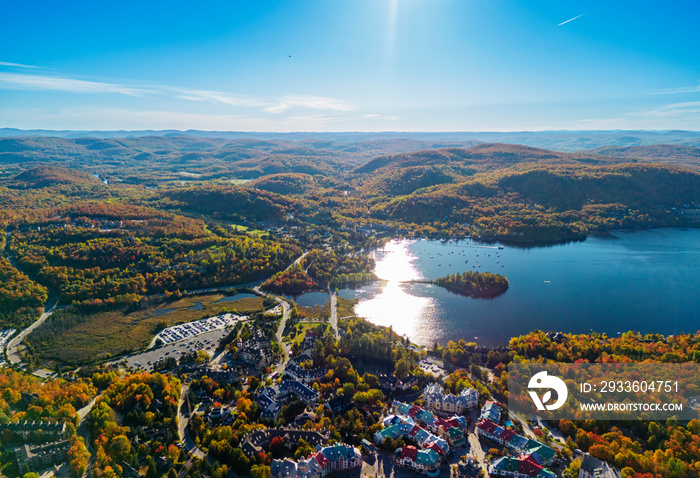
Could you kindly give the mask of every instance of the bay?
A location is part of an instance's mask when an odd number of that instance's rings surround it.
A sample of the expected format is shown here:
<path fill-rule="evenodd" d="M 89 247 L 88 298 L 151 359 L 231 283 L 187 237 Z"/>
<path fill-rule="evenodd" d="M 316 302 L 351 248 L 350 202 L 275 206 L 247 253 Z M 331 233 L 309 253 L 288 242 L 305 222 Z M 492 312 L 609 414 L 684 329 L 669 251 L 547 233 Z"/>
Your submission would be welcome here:
<path fill-rule="evenodd" d="M 629 330 L 666 335 L 698 331 L 700 325 L 700 229 L 655 229 L 629 232 L 617 232 L 607 237 L 591 236 L 586 241 L 545 247 L 522 248 L 464 240 L 447 242 L 430 240 L 392 240 L 375 253 L 375 272 L 384 282 L 359 289 L 339 291 L 342 297 L 360 299 L 354 312 L 374 323 L 392 327 L 398 333 L 422 345 L 465 339 L 486 346 L 507 345 L 509 338 L 537 329 L 575 333 L 602 332 L 612 336 Z M 432 279 L 467 270 L 504 274 L 511 285 L 503 295 L 490 299 L 463 297 L 431 284 L 407 284 L 400 281 L 420 279 Z"/>

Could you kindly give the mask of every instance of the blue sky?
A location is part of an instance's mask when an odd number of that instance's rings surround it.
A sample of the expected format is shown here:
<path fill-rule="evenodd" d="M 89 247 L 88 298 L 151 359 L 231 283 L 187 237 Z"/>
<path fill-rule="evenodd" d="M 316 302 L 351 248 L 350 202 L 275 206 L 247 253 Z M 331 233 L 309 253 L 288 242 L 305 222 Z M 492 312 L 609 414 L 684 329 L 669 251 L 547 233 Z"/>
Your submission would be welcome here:
<path fill-rule="evenodd" d="M 336 0 L 181 2 L 174 1 L 64 2 L 27 0 L 5 3 L 0 24 L 0 127 L 59 129 L 179 129 L 267 131 L 500 131 L 566 129 L 700 129 L 700 2 L 519 0 Z"/>

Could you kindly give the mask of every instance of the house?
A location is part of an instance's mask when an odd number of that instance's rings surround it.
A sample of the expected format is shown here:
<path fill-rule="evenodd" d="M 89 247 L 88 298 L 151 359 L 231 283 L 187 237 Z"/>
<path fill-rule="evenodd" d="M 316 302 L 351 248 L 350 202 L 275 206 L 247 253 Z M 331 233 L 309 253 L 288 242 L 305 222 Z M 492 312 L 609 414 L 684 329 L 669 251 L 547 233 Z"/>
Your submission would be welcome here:
<path fill-rule="evenodd" d="M 371 442 L 366 439 L 362 439 L 361 442 L 362 447 L 368 452 L 366 453 L 373 453 L 371 454 L 377 453 L 377 449 Z"/>
<path fill-rule="evenodd" d="M 495 423 L 500 423 L 502 412 L 502 408 L 498 402 L 492 401 L 486 401 L 481 411 L 480 419 L 484 419 L 489 420 Z"/>
<path fill-rule="evenodd" d="M 325 367 L 321 367 L 310 369 L 305 369 L 295 363 L 290 363 L 285 370 L 285 374 L 295 380 L 308 384 L 315 382 L 323 378 L 329 370 Z"/>
<path fill-rule="evenodd" d="M 395 463 L 399 466 L 433 477 L 438 476 L 440 472 L 439 468 L 441 463 L 439 454 L 432 449 L 420 450 L 412 446 L 405 446 L 395 451 Z"/>
<path fill-rule="evenodd" d="M 470 409 L 478 406 L 479 394 L 477 390 L 473 388 L 465 388 L 459 395 L 449 394 L 445 394 L 444 389 L 438 384 L 433 384 L 426 387 L 423 392 L 423 397 L 425 401 L 425 406 L 433 412 L 443 414 L 463 414 Z"/>
<path fill-rule="evenodd" d="M 349 410 L 353 406 L 353 402 L 350 396 L 345 395 L 341 395 L 329 400 L 325 403 L 325 407 L 329 410 L 335 415 L 344 413 Z"/>
<path fill-rule="evenodd" d="M 280 438 L 287 447 L 295 446 L 301 438 L 312 446 L 320 446 L 330 440 L 330 435 L 328 431 L 318 432 L 319 431 L 300 430 L 289 428 L 281 428 L 279 429 L 269 429 L 257 430 L 244 436 L 239 445 L 243 452 L 250 457 L 255 457 L 261 452 L 267 452 L 271 443 L 274 438 Z"/>
<path fill-rule="evenodd" d="M 502 476 L 520 478 L 556 478 L 555 474 L 549 470 L 526 458 L 500 457 L 492 462 L 488 470 L 490 476 Z"/>
<path fill-rule="evenodd" d="M 433 434 L 416 424 L 415 420 L 409 417 L 395 415 L 386 418 L 383 423 L 384 428 L 374 434 L 374 442 L 378 444 L 382 443 L 388 438 L 394 439 L 401 438 L 415 443 L 423 449 L 434 449 L 442 459 L 450 452 L 449 444 L 445 439 Z"/>
<path fill-rule="evenodd" d="M 461 461 L 457 464 L 457 468 L 455 478 L 476 478 L 481 476 L 482 469 L 478 463 L 474 461 L 472 457 L 466 459 L 466 461 Z"/>
<path fill-rule="evenodd" d="M 512 430 L 501 427 L 489 420 L 481 419 L 477 425 L 477 434 L 506 447 L 510 453 L 529 459 L 542 467 L 550 465 L 554 460 L 556 453 L 554 449 L 543 444 L 536 440 L 526 438 L 516 433 Z"/>
<path fill-rule="evenodd" d="M 316 452 L 307 458 L 296 461 L 290 459 L 278 460 L 280 459 L 273 460 L 270 466 L 271 474 L 271 478 L 322 478 L 331 473 L 338 472 L 345 472 L 361 468 L 362 464 L 362 457 L 359 449 L 346 444 L 336 444 L 336 445 L 325 447 L 317 447 Z"/>
<path fill-rule="evenodd" d="M 383 390 L 392 391 L 396 391 L 400 386 L 401 382 L 398 378 L 393 375 L 389 374 L 378 374 L 377 376 L 380 382 L 380 385 Z"/>
<path fill-rule="evenodd" d="M 21 421 L 19 422 L 9 423 L 0 425 L 0 432 L 7 430 L 18 437 L 23 441 L 31 440 L 32 441 L 54 441 L 64 439 L 66 432 L 66 422 L 26 421 Z"/>
<path fill-rule="evenodd" d="M 621 478 L 620 472 L 606 462 L 600 460 L 590 455 L 590 453 L 585 453 L 579 471 L 579 478 Z"/>
<path fill-rule="evenodd" d="M 36 446 L 26 444 L 14 450 L 18 467 L 21 473 L 26 473 L 30 471 L 42 469 L 57 463 L 61 463 L 66 461 L 67 453 L 71 445 L 68 439 Z"/>
<path fill-rule="evenodd" d="M 271 365 L 273 361 L 274 355 L 270 349 L 260 348 L 256 348 L 252 346 L 239 350 L 239 357 L 245 362 L 253 366 L 258 370 L 262 370 Z"/>
<path fill-rule="evenodd" d="M 238 341 L 238 352 L 240 359 L 260 370 L 265 368 L 272 364 L 274 358 L 274 354 L 270 348 L 270 340 L 266 337 L 262 331 L 256 329 L 253 332 L 251 338 L 246 341 L 244 345 L 240 338 Z"/>
<path fill-rule="evenodd" d="M 415 420 L 419 425 L 440 436 L 445 439 L 453 446 L 462 446 L 466 444 L 466 440 L 465 433 L 468 427 L 468 421 L 462 416 L 454 416 L 449 419 L 441 418 L 426 410 L 415 405 L 406 404 L 399 401 L 393 401 L 393 407 L 394 413 L 407 416 Z"/>
<path fill-rule="evenodd" d="M 319 400 L 320 394 L 303 383 L 295 380 L 286 380 L 277 385 L 265 388 L 258 393 L 256 400 L 262 409 L 261 418 L 269 420 L 276 420 L 282 407 L 282 402 L 292 397 L 296 397 L 307 405 L 315 403 Z"/>
<path fill-rule="evenodd" d="M 304 412 L 296 416 L 294 420 L 294 425 L 298 427 L 302 427 L 309 421 L 313 423 L 316 422 L 317 418 L 316 414 L 310 411 L 304 411 Z"/>

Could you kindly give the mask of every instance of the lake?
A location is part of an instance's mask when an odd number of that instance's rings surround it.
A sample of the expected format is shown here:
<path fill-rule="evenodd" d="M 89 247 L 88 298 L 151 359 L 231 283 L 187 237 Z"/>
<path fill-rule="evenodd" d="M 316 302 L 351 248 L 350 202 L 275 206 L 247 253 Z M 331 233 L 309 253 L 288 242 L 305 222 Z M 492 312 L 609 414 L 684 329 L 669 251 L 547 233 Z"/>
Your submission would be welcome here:
<path fill-rule="evenodd" d="M 657 332 L 665 335 L 697 331 L 700 327 L 700 230 L 656 229 L 647 231 L 617 232 L 608 237 L 590 236 L 586 241 L 545 247 L 522 248 L 479 243 L 468 240 L 446 242 L 427 240 L 393 240 L 375 253 L 376 265 L 375 272 L 384 282 L 359 289 L 339 291 L 342 297 L 360 299 L 355 312 L 377 324 L 388 326 L 417 343 L 425 345 L 463 339 L 487 346 L 507 344 L 509 338 L 537 329 L 581 333 L 595 331 L 614 336 L 623 331 Z M 403 284 L 399 281 L 415 279 L 432 279 L 467 270 L 504 274 L 511 286 L 503 295 L 490 299 L 462 297 L 430 284 Z"/>

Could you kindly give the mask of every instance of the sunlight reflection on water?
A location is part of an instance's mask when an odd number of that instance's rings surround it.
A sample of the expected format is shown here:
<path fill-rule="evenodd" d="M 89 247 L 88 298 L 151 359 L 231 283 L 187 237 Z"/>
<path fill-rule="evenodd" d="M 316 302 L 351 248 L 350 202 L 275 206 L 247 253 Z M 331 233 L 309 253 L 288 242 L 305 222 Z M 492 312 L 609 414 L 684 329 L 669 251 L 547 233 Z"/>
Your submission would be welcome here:
<path fill-rule="evenodd" d="M 413 341 L 428 345 L 439 335 L 435 330 L 436 304 L 435 299 L 428 297 L 418 297 L 405 292 L 399 281 L 422 279 L 422 276 L 414 264 L 417 258 L 409 249 L 410 241 L 391 240 L 382 250 L 377 251 L 375 258 L 376 262 L 375 273 L 381 279 L 387 281 L 380 293 L 369 299 L 361 299 L 355 308 L 356 314 L 378 325 L 391 326 L 396 333 L 407 336 Z"/>

